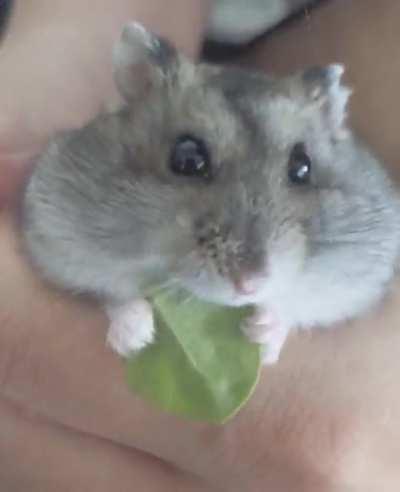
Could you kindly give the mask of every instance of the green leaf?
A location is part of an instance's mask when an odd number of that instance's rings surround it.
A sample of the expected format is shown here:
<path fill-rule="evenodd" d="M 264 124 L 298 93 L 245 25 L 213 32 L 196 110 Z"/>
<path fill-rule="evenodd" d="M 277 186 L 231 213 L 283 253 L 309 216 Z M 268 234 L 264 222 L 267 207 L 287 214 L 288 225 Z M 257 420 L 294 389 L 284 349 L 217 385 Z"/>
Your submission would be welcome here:
<path fill-rule="evenodd" d="M 157 331 L 157 340 L 127 362 L 127 378 L 129 386 L 137 393 L 158 406 L 162 410 L 187 418 L 215 423 L 222 423 L 235 414 L 248 399 L 256 385 L 260 370 L 260 350 L 258 346 L 247 341 L 240 331 L 239 327 L 241 322 L 251 311 L 247 308 L 231 308 L 206 303 L 195 299 L 183 302 L 180 295 L 168 293 L 155 295 L 151 300 L 153 306 Z"/>

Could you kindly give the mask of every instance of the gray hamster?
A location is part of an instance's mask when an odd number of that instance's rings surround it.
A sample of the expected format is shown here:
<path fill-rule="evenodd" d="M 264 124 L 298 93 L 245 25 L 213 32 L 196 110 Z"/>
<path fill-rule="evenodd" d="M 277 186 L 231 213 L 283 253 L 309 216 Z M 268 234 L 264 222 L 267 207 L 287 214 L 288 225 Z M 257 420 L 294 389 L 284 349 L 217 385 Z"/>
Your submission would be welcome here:
<path fill-rule="evenodd" d="M 139 350 L 154 339 L 151 307 L 141 294 L 146 284 L 181 286 L 200 298 L 227 305 L 255 305 L 254 315 L 243 324 L 243 332 L 253 341 L 263 345 L 265 363 L 276 362 L 288 333 L 294 327 L 326 326 L 358 315 L 376 305 L 386 291 L 394 275 L 400 247 L 399 199 L 392 183 L 378 160 L 346 125 L 346 107 L 350 91 L 340 83 L 343 68 L 339 65 L 311 68 L 282 79 L 236 68 L 192 63 L 165 40 L 154 35 L 135 22 L 126 26 L 114 50 L 115 82 L 124 102 L 117 111 L 101 114 L 83 128 L 55 136 L 39 159 L 25 190 L 23 205 L 23 236 L 28 253 L 41 274 L 50 281 L 73 292 L 94 294 L 105 306 L 110 319 L 107 341 L 121 356 Z"/>

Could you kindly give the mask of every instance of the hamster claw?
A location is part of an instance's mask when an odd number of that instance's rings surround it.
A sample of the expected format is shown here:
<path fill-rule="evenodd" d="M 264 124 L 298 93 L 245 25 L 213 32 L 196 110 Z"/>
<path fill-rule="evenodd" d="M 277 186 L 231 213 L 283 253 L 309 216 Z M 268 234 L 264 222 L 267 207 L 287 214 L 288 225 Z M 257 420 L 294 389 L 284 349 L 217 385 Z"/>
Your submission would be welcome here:
<path fill-rule="evenodd" d="M 241 327 L 242 331 L 251 342 L 262 344 L 268 343 L 274 332 L 279 330 L 280 326 L 278 321 L 272 312 L 268 310 L 258 308 L 254 314 L 246 319 Z"/>
<path fill-rule="evenodd" d="M 153 341 L 154 337 L 154 326 L 152 309 L 149 303 L 143 299 L 137 299 L 127 304 L 115 306 L 107 306 L 107 313 L 110 320 L 110 324 L 107 335 L 107 344 L 116 352 L 123 357 L 127 357 L 140 350 Z"/>
<path fill-rule="evenodd" d="M 262 345 L 261 351 L 263 364 L 274 364 L 278 361 L 280 353 L 287 337 L 288 329 L 280 323 L 274 312 L 264 308 L 258 308 L 253 316 L 250 317 L 245 320 L 241 328 L 246 337 L 252 342 Z"/>
<path fill-rule="evenodd" d="M 283 346 L 283 342 L 280 346 L 273 346 L 266 344 L 262 344 L 261 347 L 261 360 L 263 365 L 272 365 L 276 364 L 279 360 L 280 354 Z"/>

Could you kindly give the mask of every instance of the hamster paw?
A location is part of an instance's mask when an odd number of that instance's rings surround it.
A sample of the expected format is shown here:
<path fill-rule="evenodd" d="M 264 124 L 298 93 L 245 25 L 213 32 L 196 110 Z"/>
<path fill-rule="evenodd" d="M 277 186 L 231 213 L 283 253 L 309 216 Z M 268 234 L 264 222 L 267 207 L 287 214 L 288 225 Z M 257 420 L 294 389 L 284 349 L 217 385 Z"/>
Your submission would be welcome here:
<path fill-rule="evenodd" d="M 281 350 L 286 340 L 288 332 L 288 329 L 281 324 L 273 312 L 267 309 L 262 308 L 258 308 L 253 316 L 246 319 L 242 326 L 242 331 L 251 342 L 260 344 L 262 347 L 261 351 L 263 364 L 273 365 L 278 361 Z"/>
<path fill-rule="evenodd" d="M 116 306 L 107 306 L 107 313 L 110 320 L 110 324 L 107 335 L 107 344 L 116 352 L 121 356 L 126 357 L 140 350 L 153 341 L 154 335 L 154 326 L 152 309 L 149 303 L 143 299 L 137 299 L 129 303 Z"/>

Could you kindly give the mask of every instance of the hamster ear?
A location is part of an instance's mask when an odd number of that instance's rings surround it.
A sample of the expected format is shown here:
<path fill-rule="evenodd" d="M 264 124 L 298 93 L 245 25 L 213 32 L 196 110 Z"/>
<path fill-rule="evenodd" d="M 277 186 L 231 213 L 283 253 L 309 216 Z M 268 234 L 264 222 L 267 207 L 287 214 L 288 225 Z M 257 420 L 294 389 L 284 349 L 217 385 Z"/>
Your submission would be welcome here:
<path fill-rule="evenodd" d="M 124 27 L 120 38 L 114 47 L 113 56 L 114 78 L 118 89 L 123 98 L 128 101 L 144 97 L 149 90 L 162 86 L 168 78 L 172 77 L 178 72 L 178 55 L 176 50 L 170 43 L 146 30 L 141 24 L 135 22 L 131 22 Z"/>
<path fill-rule="evenodd" d="M 342 85 L 341 80 L 344 70 L 343 65 L 337 64 L 332 64 L 325 67 L 314 67 L 310 68 L 303 73 L 302 78 L 305 85 L 307 98 L 310 102 L 320 107 L 327 117 L 327 121 L 332 130 L 338 137 L 345 134 L 345 124 L 348 100 L 352 92 L 349 88 Z"/>

